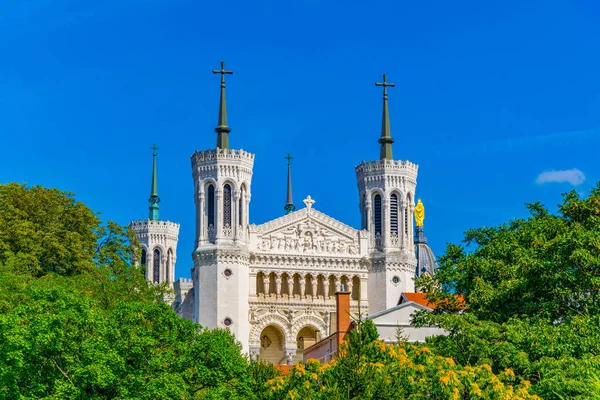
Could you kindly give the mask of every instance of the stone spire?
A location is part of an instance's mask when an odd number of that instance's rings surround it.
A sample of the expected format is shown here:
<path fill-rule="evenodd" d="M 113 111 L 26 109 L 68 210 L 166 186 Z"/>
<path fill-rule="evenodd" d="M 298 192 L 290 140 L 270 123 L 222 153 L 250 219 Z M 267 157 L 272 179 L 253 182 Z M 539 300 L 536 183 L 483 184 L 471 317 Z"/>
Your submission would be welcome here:
<path fill-rule="evenodd" d="M 158 205 L 160 201 L 158 194 L 157 176 L 156 169 L 156 159 L 158 147 L 154 143 L 151 148 L 153 151 L 153 167 L 152 171 L 151 194 L 149 200 L 150 205 L 149 208 L 149 220 L 155 221 L 159 219 L 159 207 Z"/>
<path fill-rule="evenodd" d="M 396 85 L 393 83 L 388 83 L 386 80 L 386 74 L 383 74 L 383 82 L 376 82 L 376 86 L 383 86 L 383 102 L 382 123 L 381 138 L 377 141 L 381 144 L 380 157 L 381 160 L 393 160 L 392 148 L 392 144 L 394 141 L 391 136 L 390 124 L 388 108 L 388 100 L 387 87 L 393 87 Z"/>
<path fill-rule="evenodd" d="M 287 159 L 288 172 L 287 189 L 287 193 L 286 204 L 284 207 L 285 212 L 286 210 L 286 215 L 291 213 L 296 210 L 296 208 L 293 203 L 292 191 L 291 168 L 291 161 L 293 158 L 288 152 L 288 154 L 285 158 Z"/>
<path fill-rule="evenodd" d="M 224 61 L 221 61 L 221 70 L 213 70 L 213 74 L 221 74 L 220 97 L 219 111 L 218 124 L 214 131 L 217 133 L 217 148 L 225 149 L 229 149 L 229 140 L 228 135 L 231 130 L 228 126 L 226 105 L 225 82 L 225 74 L 233 74 L 233 72 L 229 70 L 225 70 Z"/>

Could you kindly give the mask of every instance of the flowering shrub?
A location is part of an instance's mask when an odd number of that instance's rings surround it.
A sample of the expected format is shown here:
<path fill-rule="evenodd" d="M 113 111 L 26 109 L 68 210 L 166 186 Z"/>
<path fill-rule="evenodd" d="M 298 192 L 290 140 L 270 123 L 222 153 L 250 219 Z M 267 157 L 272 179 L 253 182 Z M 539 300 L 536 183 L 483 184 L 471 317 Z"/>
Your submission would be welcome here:
<path fill-rule="evenodd" d="M 358 353 L 351 343 L 344 344 L 340 357 L 326 364 L 321 364 L 316 360 L 308 360 L 306 364 L 296 364 L 287 376 L 278 376 L 267 382 L 270 399 L 277 399 L 454 399 L 541 399 L 529 393 L 529 381 L 518 381 L 512 370 L 507 369 L 498 374 L 493 374 L 490 366 L 486 364 L 474 367 L 457 365 L 452 359 L 433 354 L 427 347 L 407 344 L 396 346 L 377 340 L 363 345 Z"/>

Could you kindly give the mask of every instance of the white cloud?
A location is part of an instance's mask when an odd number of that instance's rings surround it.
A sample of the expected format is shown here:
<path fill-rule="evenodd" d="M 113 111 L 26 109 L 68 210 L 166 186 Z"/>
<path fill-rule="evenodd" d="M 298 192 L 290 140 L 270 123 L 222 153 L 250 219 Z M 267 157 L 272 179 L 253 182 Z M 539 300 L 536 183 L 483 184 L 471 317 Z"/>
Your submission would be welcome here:
<path fill-rule="evenodd" d="M 586 178 L 583 172 L 575 168 L 574 169 L 564 170 L 557 170 L 544 172 L 539 175 L 536 180 L 536 184 L 555 183 L 569 183 L 574 186 L 578 186 L 584 182 Z"/>

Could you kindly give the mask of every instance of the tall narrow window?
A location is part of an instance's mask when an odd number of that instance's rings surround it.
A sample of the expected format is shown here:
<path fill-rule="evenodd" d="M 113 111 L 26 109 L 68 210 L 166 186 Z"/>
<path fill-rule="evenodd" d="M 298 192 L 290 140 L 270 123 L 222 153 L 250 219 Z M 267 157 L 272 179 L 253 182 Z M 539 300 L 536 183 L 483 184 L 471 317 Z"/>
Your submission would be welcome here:
<path fill-rule="evenodd" d="M 397 236 L 398 232 L 398 197 L 396 194 L 392 194 L 390 200 L 390 227 L 391 233 L 395 233 Z"/>
<path fill-rule="evenodd" d="M 411 203 L 410 196 L 407 196 L 407 200 L 406 205 L 404 209 L 404 232 L 407 237 L 408 237 L 409 227 L 409 212 L 408 210 Z"/>
<path fill-rule="evenodd" d="M 213 226 L 214 228 L 215 216 L 215 192 L 214 187 L 211 183 L 208 187 L 207 193 L 208 197 L 207 202 L 207 216 L 208 226 Z"/>
<path fill-rule="evenodd" d="M 231 187 L 229 184 L 225 184 L 223 190 L 223 225 L 225 228 L 229 227 L 230 229 L 231 225 L 232 215 L 232 198 Z"/>
<path fill-rule="evenodd" d="M 172 258 L 173 253 L 171 249 L 170 248 L 167 254 L 167 259 L 165 275 L 165 279 L 168 283 L 170 280 L 170 273 L 172 269 L 173 256 Z"/>
<path fill-rule="evenodd" d="M 146 249 L 142 249 L 141 262 L 141 270 L 144 275 L 146 275 L 147 267 L 147 253 Z"/>
<path fill-rule="evenodd" d="M 242 186 L 240 194 L 239 202 L 238 221 L 239 226 L 243 226 L 244 214 L 243 212 L 245 200 L 245 188 L 246 187 Z"/>
<path fill-rule="evenodd" d="M 361 203 L 362 216 L 361 222 L 362 226 L 362 229 L 367 229 L 368 227 L 367 215 L 366 202 L 366 196 L 364 193 L 361 200 L 362 204 Z"/>
<path fill-rule="evenodd" d="M 374 196 L 373 206 L 374 210 L 373 216 L 374 214 L 374 218 L 375 232 L 377 234 L 381 234 L 382 230 L 382 201 L 381 196 L 378 194 Z"/>
<path fill-rule="evenodd" d="M 160 283 L 160 268 L 161 256 L 160 251 L 159 249 L 155 249 L 153 253 L 153 282 L 157 284 Z"/>

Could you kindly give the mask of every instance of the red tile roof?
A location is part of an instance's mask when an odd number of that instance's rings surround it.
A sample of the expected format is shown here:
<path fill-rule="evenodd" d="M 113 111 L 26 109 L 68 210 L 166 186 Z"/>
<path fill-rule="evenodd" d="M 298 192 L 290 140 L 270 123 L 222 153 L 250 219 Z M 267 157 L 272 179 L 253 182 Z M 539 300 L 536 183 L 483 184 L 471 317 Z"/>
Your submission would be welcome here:
<path fill-rule="evenodd" d="M 403 292 L 402 295 L 407 301 L 411 301 L 429 308 L 434 309 L 435 305 L 431 303 L 425 298 L 426 294 L 427 293 L 415 293 Z"/>
<path fill-rule="evenodd" d="M 402 292 L 402 299 L 400 303 L 407 301 L 411 301 L 429 308 L 434 309 L 436 308 L 436 305 L 428 301 L 426 298 L 427 293 L 422 292 L 416 293 L 406 292 Z M 464 302 L 464 298 L 462 295 L 458 295 L 458 300 L 465 309 Z"/>

